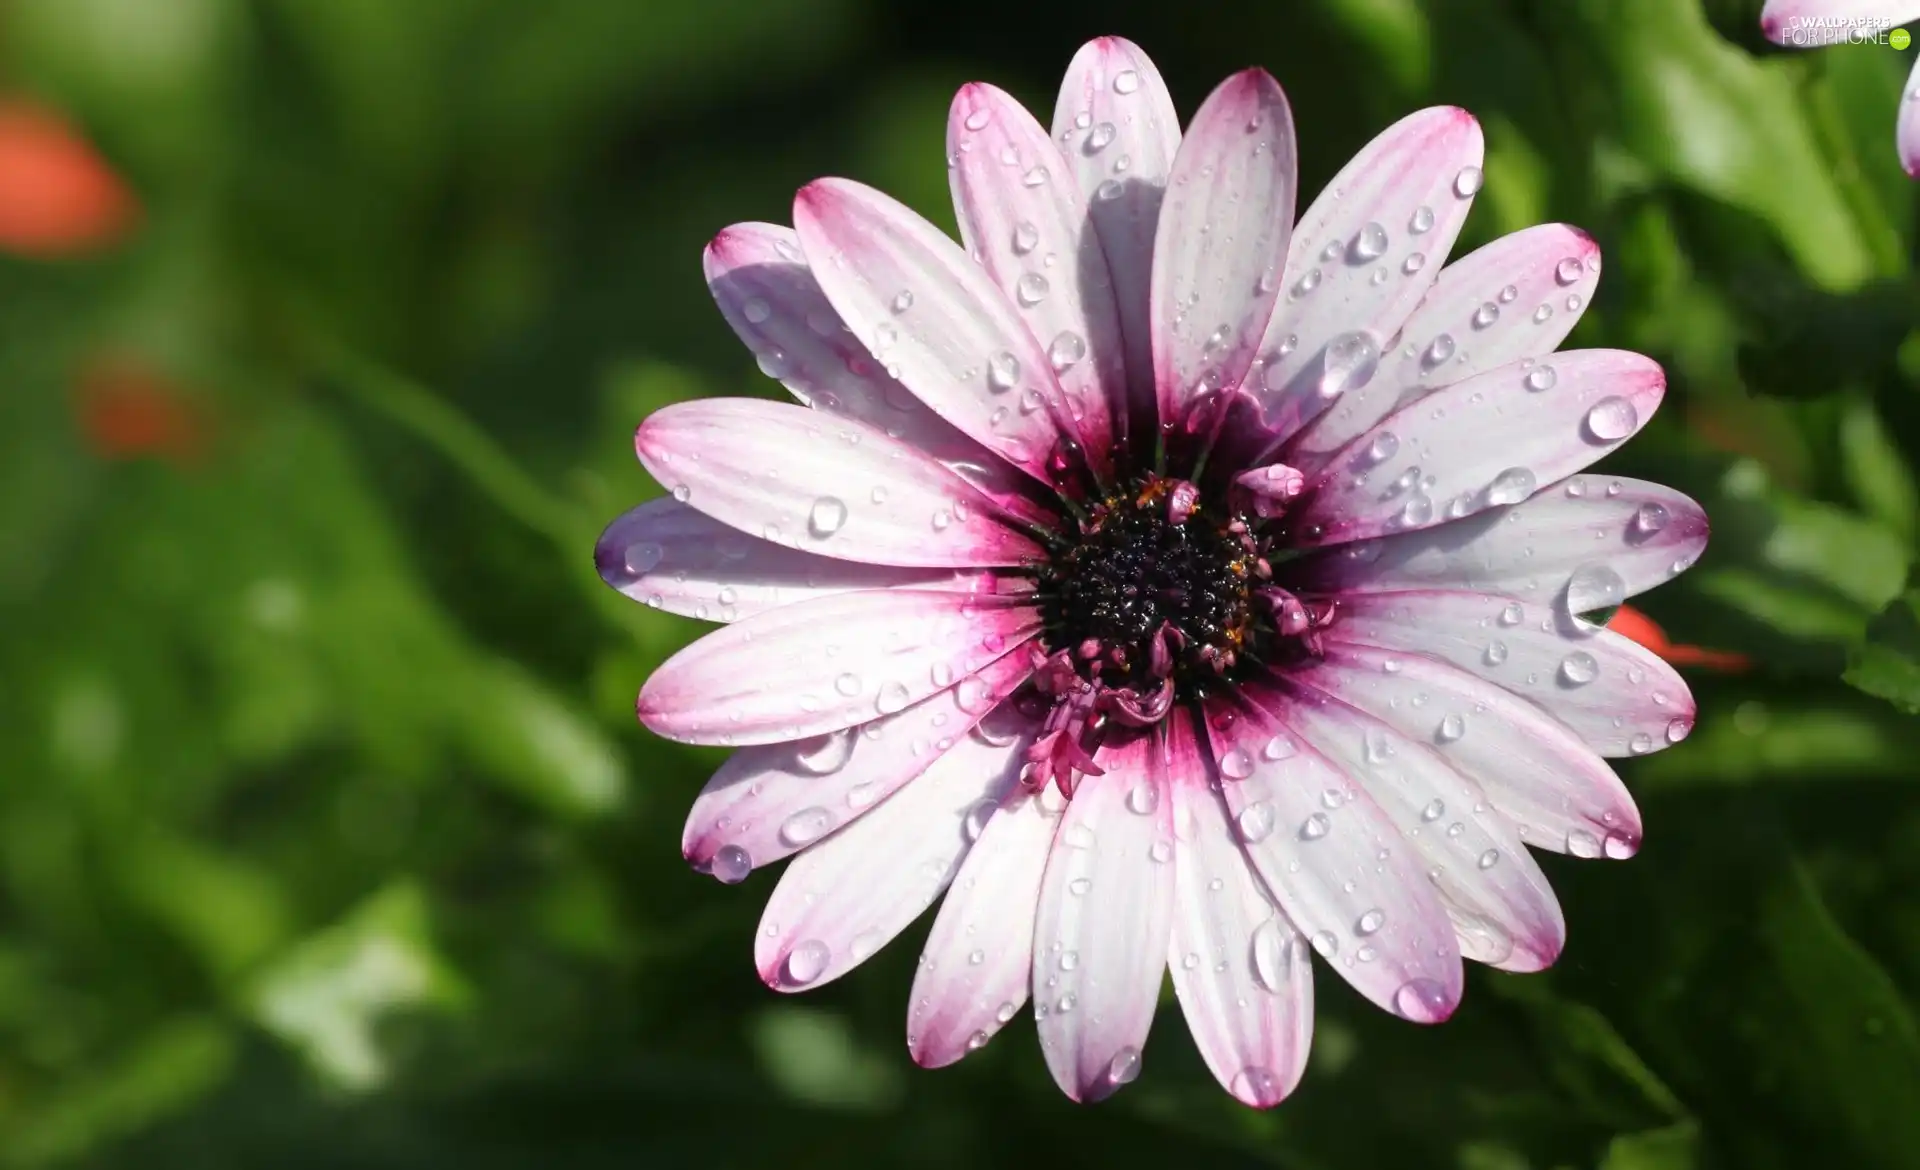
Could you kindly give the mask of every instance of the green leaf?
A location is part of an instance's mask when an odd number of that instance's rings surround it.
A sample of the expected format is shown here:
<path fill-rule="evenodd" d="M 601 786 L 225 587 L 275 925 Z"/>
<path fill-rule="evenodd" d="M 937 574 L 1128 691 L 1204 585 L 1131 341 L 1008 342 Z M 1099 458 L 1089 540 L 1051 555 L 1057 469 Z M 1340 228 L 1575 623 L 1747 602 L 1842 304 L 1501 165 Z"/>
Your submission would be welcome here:
<path fill-rule="evenodd" d="M 1920 589 L 1910 589 L 1896 599 L 1869 625 L 1863 641 L 1852 648 L 1844 677 L 1847 682 L 1863 691 L 1888 701 L 1909 714 L 1920 713 Z"/>
<path fill-rule="evenodd" d="M 1688 1122 L 1656 1130 L 1618 1136 L 1610 1143 L 1601 1164 L 1601 1170 L 1692 1170 L 1698 1164 L 1700 1137 L 1697 1125 Z"/>

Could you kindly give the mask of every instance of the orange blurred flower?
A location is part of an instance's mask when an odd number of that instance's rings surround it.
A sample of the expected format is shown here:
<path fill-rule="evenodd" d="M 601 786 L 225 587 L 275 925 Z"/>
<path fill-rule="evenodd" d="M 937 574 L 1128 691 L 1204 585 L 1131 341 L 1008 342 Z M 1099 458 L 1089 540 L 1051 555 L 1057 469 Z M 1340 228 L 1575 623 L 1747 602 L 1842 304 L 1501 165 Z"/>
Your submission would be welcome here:
<path fill-rule="evenodd" d="M 1686 644 L 1673 644 L 1661 628 L 1643 613 L 1629 606 L 1621 605 L 1608 623 L 1608 628 L 1636 642 L 1676 666 L 1691 666 L 1726 672 L 1742 672 L 1751 668 L 1751 660 L 1741 653 L 1714 650 Z"/>
<path fill-rule="evenodd" d="M 203 418 L 179 389 L 139 359 L 125 356 L 105 356 L 92 361 L 80 374 L 75 387 L 77 421 L 88 448 L 101 459 L 114 460 L 154 456 L 181 464 L 195 461 L 203 451 L 207 434 Z"/>
<path fill-rule="evenodd" d="M 115 241 L 128 230 L 138 211 L 134 196 L 96 150 L 58 114 L 18 99 L 0 99 L 0 250 L 35 257 L 59 257 L 84 252 Z"/>

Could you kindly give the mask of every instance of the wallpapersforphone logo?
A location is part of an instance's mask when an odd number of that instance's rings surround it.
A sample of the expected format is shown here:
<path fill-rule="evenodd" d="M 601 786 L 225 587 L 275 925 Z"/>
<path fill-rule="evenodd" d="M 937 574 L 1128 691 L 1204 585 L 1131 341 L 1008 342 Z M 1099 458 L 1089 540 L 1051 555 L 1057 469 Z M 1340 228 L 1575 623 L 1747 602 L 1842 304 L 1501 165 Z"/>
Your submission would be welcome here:
<path fill-rule="evenodd" d="M 1912 41 L 1907 29 L 1895 27 L 1895 22 L 1885 17 L 1809 16 L 1790 18 L 1776 37 L 1781 44 L 1797 48 L 1820 47 L 1847 44 L 1887 46 L 1899 50 L 1905 50 Z"/>

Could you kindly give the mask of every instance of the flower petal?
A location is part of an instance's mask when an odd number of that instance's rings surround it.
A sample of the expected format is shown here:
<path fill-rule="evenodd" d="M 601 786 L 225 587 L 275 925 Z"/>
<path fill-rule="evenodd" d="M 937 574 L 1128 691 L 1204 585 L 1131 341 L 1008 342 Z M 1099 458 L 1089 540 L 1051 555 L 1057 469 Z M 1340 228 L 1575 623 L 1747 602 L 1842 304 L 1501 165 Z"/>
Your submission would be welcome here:
<path fill-rule="evenodd" d="M 1007 708 L 1001 730 L 1016 733 L 1013 741 L 995 745 L 970 736 L 962 738 L 917 778 L 848 827 L 804 851 L 788 866 L 766 907 L 755 940 L 755 962 L 763 981 L 776 990 L 795 991 L 824 985 L 857 966 L 917 918 L 947 887 L 971 844 L 970 826 L 977 828 L 982 804 L 991 809 L 1016 783 L 1024 757 L 1018 731 L 1032 723 Z"/>
<path fill-rule="evenodd" d="M 1530 497 L 1538 487 L 1583 469 L 1629 439 L 1657 409 L 1665 390 L 1665 374 L 1653 360 L 1624 350 L 1581 350 L 1562 353 L 1529 368 L 1512 364 L 1436 391 L 1398 411 L 1352 441 L 1329 461 L 1291 517 L 1300 545 L 1334 544 L 1439 524 Z"/>
<path fill-rule="evenodd" d="M 1396 333 L 1426 295 L 1455 240 L 1477 190 L 1485 146 L 1479 125 L 1470 113 L 1454 107 L 1434 107 L 1407 116 L 1375 138 L 1348 163 L 1309 208 L 1295 228 L 1281 286 L 1284 296 L 1259 348 L 1265 357 L 1258 388 L 1274 443 L 1283 442 L 1349 384 L 1363 379 L 1365 364 L 1351 345 L 1331 347 L 1335 340 L 1359 331 L 1370 331 L 1373 354 Z"/>
<path fill-rule="evenodd" d="M 1125 357 L 1120 322 L 1101 244 L 1090 223 L 1085 200 L 1059 147 L 1026 109 L 1002 90 L 977 82 L 963 87 L 953 101 L 948 124 L 949 177 L 963 243 L 1018 309 L 1035 338 L 1080 337 L 1086 358 L 1058 370 L 1058 381 L 1074 409 L 1069 418 L 1076 437 L 1088 450 L 1107 451 L 1113 448 L 1116 425 L 1125 433 Z"/>
<path fill-rule="evenodd" d="M 992 503 L 957 474 L 914 448 L 862 424 L 833 420 L 799 406 L 753 399 L 705 399 L 669 405 L 651 414 L 634 438 L 641 463 L 680 500 L 734 527 L 770 541 L 843 560 L 911 567 L 970 567 L 1020 564 L 1041 552 L 1038 545 L 1000 520 Z"/>
<path fill-rule="evenodd" d="M 837 560 L 777 545 L 748 535 L 669 497 L 643 503 L 612 521 L 595 544 L 595 565 L 606 584 L 631 598 L 667 612 L 710 621 L 733 622 L 782 605 L 836 593 L 894 587 L 990 593 L 1018 586 L 1012 581 L 998 581 L 989 571 L 900 568 Z"/>
<path fill-rule="evenodd" d="M 740 881 L 750 869 L 776 862 L 850 822 L 918 776 L 1029 676 L 1033 667 L 1025 654 L 1012 654 L 901 711 L 862 725 L 798 741 L 751 746 L 736 751 L 716 772 L 695 801 L 683 833 L 683 855 L 697 869 L 716 872 L 727 881 Z"/>
<path fill-rule="evenodd" d="M 1256 878 L 1236 836 L 1210 760 L 1179 768 L 1171 789 L 1178 838 L 1175 845 L 1175 909 L 1168 961 L 1174 985 L 1194 1041 L 1214 1076 L 1236 1098 L 1259 1109 L 1275 1105 L 1296 1088 L 1308 1057 L 1313 1023 L 1311 963 L 1306 942 Z M 1184 712 L 1166 724 L 1178 751 L 1198 751 Z"/>
<path fill-rule="evenodd" d="M 682 742 L 728 745 L 766 744 L 835 732 L 900 710 L 1019 648 L 1041 625 L 1034 609 L 999 599 L 933 591 L 900 589 L 840 594 L 781 607 L 712 632 L 675 654 L 648 679 L 638 699 L 638 717 L 653 732 Z"/>
<path fill-rule="evenodd" d="M 952 467 L 1010 513 L 1043 523 L 1047 515 L 1020 495 L 1025 479 L 932 411 L 876 363 L 833 308 L 803 258 L 797 234 L 786 226 L 743 222 L 724 229 L 705 249 L 704 266 L 709 288 L 725 318 L 762 365 L 804 405 L 872 426 Z"/>
<path fill-rule="evenodd" d="M 1295 591 L 1388 592 L 1412 589 L 1463 590 L 1505 594 L 1521 600 L 1550 605 L 1564 591 L 1571 574 L 1587 565 L 1604 565 L 1622 580 L 1621 597 L 1630 597 L 1661 584 L 1698 559 L 1708 540 L 1708 520 L 1700 505 L 1677 491 L 1647 481 L 1586 475 L 1549 486 L 1522 502 L 1433 527 L 1316 551 L 1284 567 L 1285 583 Z"/>
<path fill-rule="evenodd" d="M 1404 845 L 1393 822 L 1365 790 L 1291 730 L 1287 715 L 1242 698 L 1220 698 L 1208 708 L 1208 737 L 1237 834 L 1257 874 L 1298 929 L 1333 970 L 1374 1003 L 1418 1023 L 1438 1023 L 1450 1015 L 1462 997 L 1463 973 L 1453 927 L 1415 852 Z M 1360 931 L 1375 911 L 1385 917 L 1381 930 L 1365 934 Z"/>
<path fill-rule="evenodd" d="M 1507 235 L 1448 265 L 1400 332 L 1401 346 L 1384 355 L 1373 379 L 1346 391 L 1287 447 L 1287 460 L 1309 474 L 1320 469 L 1335 451 L 1397 409 L 1440 385 L 1450 384 L 1526 358 L 1542 359 L 1558 347 L 1591 301 L 1600 276 L 1599 246 L 1581 229 L 1550 223 Z"/>
<path fill-rule="evenodd" d="M 1899 107 L 1896 142 L 1903 167 L 1910 177 L 1920 177 L 1920 95 L 1920 61 L 1917 61 L 1903 91 Z"/>
<path fill-rule="evenodd" d="M 1154 435 L 1155 405 L 1149 304 L 1154 240 L 1167 182 L 1180 141 L 1180 126 L 1174 105 L 1158 70 L 1139 47 L 1119 37 L 1102 37 L 1084 44 L 1071 62 L 1058 95 L 1052 129 L 1072 166 L 1105 255 L 1126 346 L 1126 369 L 1133 434 Z"/>
<path fill-rule="evenodd" d="M 988 820 L 948 891 L 925 947 L 910 998 L 907 1043 L 916 1062 L 925 1067 L 942 1067 L 981 1047 L 1011 1019 L 1028 998 L 1035 922 L 1042 878 L 1059 819 L 1058 789 L 1050 789 L 1036 797 L 1016 790 Z"/>
<path fill-rule="evenodd" d="M 795 200 L 795 225 L 815 275 L 835 309 L 882 364 L 936 413 L 995 453 L 1045 483 L 1054 482 L 1048 467 L 1061 437 L 1055 418 L 1069 416 L 1048 353 L 1052 341 L 1061 369 L 1085 359 L 1084 344 L 1077 351 L 1068 339 L 1037 340 L 988 274 L 936 228 L 889 196 L 848 179 L 821 179 L 801 189 Z"/>
<path fill-rule="evenodd" d="M 1238 386 L 1250 368 L 1279 294 L 1279 272 L 1285 261 L 1295 205 L 1297 169 L 1292 113 L 1279 84 L 1263 70 L 1251 69 L 1232 76 L 1215 89 L 1195 115 L 1175 159 L 1155 238 L 1151 298 L 1154 368 L 1162 427 L 1181 423 L 1197 398 Z"/>
<path fill-rule="evenodd" d="M 1483 792 L 1436 752 L 1370 716 L 1315 689 L 1285 681 L 1269 689 L 1251 688 L 1253 700 L 1285 713 L 1289 726 L 1364 790 L 1399 829 L 1403 846 L 1416 854 L 1444 904 L 1464 956 L 1503 969 L 1526 972 L 1549 967 L 1565 944 L 1565 923 L 1556 897 L 1510 823 L 1488 803 Z M 1369 938 L 1391 922 L 1384 910 L 1362 917 L 1359 925 Z"/>
<path fill-rule="evenodd" d="M 1687 737 L 1693 725 L 1696 707 L 1687 685 L 1671 667 L 1648 650 L 1612 632 L 1578 623 L 1563 608 L 1520 603 L 1499 595 L 1463 592 L 1420 591 L 1388 594 L 1359 594 L 1343 597 L 1335 635 L 1339 640 L 1438 658 L 1533 702 L 1569 727 L 1603 757 L 1646 754 Z"/>
<path fill-rule="evenodd" d="M 1171 927 L 1173 882 L 1169 762 L 1144 734 L 1102 749 L 1096 757 L 1105 774 L 1082 780 L 1062 817 L 1041 885 L 1033 948 L 1032 981 L 1041 1047 L 1057 1085 L 1076 1101 L 1104 1099 L 1135 1076 L 1156 1007 Z"/>
<path fill-rule="evenodd" d="M 1585 857 L 1626 858 L 1637 852 L 1642 835 L 1641 817 L 1629 792 L 1610 767 L 1570 729 L 1532 703 L 1450 665 L 1419 655 L 1407 655 L 1330 640 L 1320 661 L 1299 671 L 1300 680 L 1373 716 L 1410 738 L 1433 747 L 1479 786 L 1494 809 L 1513 821 L 1521 840 L 1533 847 Z"/>

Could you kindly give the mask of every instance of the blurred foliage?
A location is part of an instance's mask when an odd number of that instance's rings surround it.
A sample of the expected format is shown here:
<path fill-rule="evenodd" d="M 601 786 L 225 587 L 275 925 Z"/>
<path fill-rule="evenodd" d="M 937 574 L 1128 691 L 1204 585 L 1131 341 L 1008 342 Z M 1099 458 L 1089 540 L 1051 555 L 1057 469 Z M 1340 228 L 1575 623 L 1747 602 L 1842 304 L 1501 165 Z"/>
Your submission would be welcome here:
<path fill-rule="evenodd" d="M 79 256 L 0 259 L 0 606 L 0 751 L 0 1166 L 552 1167 L 1052 1164 L 1650 1169 L 1920 1166 L 1920 799 L 1920 596 L 1908 580 L 1920 518 L 1914 199 L 1890 148 L 1905 59 L 1888 48 L 1781 54 L 1757 34 L 1758 0 L 1275 0 L 1206 6 L 771 0 L 15 0 L 0 11 L 0 82 L 79 126 L 139 201 L 135 226 Z M 1672 752 L 1624 764 L 1650 833 L 1630 865 L 1543 860 L 1564 898 L 1573 940 L 1554 972 L 1520 979 L 1475 971 L 1466 1006 L 1445 1029 L 1410 1029 L 1323 978 L 1313 1065 L 1298 1095 L 1269 1115 L 1234 1107 L 1210 1082 L 1169 1007 L 1140 1082 L 1104 1107 L 1074 1108 L 1051 1088 L 1027 1028 L 945 1073 L 915 1071 L 901 1044 L 913 933 L 854 975 L 797 1002 L 765 992 L 747 960 L 767 875 L 727 892 L 686 871 L 676 851 L 681 815 L 716 757 L 645 737 L 630 716 L 639 681 L 695 630 L 600 587 L 587 551 L 600 524 L 655 489 L 631 460 L 628 431 L 652 407 L 697 394 L 769 392 L 700 287 L 699 248 L 728 221 L 785 218 L 791 191 L 819 173 L 858 175 L 950 224 L 940 152 L 946 98 L 961 81 L 991 78 L 1044 111 L 1077 43 L 1109 31 L 1147 46 L 1189 113 L 1216 79 L 1251 62 L 1274 70 L 1297 108 L 1305 198 L 1378 128 L 1421 103 L 1464 104 L 1488 126 L 1488 185 L 1459 251 L 1544 218 L 1580 223 L 1603 243 L 1608 276 L 1573 342 L 1645 350 L 1671 371 L 1669 405 L 1613 467 L 1672 483 L 1708 502 L 1716 540 L 1698 569 L 1641 601 L 1678 640 L 1746 654 L 1751 672 L 1695 676 L 1700 730 Z"/>

